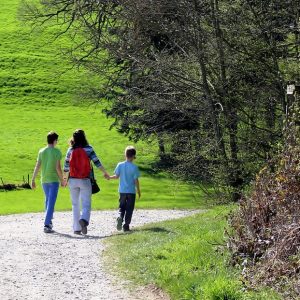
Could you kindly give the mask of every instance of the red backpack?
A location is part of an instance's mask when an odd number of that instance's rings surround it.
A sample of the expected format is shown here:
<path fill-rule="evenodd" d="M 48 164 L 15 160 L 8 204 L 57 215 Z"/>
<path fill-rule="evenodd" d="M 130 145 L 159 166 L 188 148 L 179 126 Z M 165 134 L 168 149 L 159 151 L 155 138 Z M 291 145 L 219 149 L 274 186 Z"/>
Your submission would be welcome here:
<path fill-rule="evenodd" d="M 70 159 L 70 177 L 83 179 L 84 178 L 89 178 L 90 176 L 91 167 L 90 164 L 90 160 L 86 152 L 83 148 L 76 148 L 72 151 Z"/>

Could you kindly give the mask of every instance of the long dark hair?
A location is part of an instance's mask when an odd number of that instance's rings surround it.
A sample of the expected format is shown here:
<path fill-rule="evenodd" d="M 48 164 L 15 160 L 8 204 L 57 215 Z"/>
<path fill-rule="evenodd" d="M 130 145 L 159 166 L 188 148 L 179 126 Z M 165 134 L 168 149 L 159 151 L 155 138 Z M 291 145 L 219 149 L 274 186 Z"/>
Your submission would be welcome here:
<path fill-rule="evenodd" d="M 73 149 L 76 148 L 81 148 L 85 147 L 89 145 L 85 135 L 85 132 L 81 129 L 77 129 L 73 134 L 72 138 L 70 140 L 70 145 Z"/>

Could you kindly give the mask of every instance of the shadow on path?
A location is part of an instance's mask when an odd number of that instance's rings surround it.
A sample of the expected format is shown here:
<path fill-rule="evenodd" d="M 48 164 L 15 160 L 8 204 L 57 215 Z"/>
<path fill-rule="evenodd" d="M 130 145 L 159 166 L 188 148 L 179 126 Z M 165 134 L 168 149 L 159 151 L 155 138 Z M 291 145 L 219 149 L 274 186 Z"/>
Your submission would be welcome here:
<path fill-rule="evenodd" d="M 59 237 L 63 237 L 71 239 L 83 239 L 96 240 L 100 240 L 106 238 L 108 238 L 114 235 L 114 234 L 100 236 L 88 235 L 75 235 L 57 232 L 58 231 L 53 231 L 51 235 Z"/>
<path fill-rule="evenodd" d="M 144 228 L 131 230 L 128 232 L 118 232 L 107 235 L 97 236 L 99 235 L 85 235 L 81 234 L 81 235 L 62 233 L 57 231 L 54 231 L 50 234 L 53 236 L 66 238 L 71 239 L 80 240 L 84 239 L 93 240 L 99 240 L 112 237 L 115 236 L 122 235 L 126 235 L 144 231 L 148 232 L 161 233 L 173 233 L 173 232 L 161 227 L 152 227 L 148 228 Z"/>
<path fill-rule="evenodd" d="M 148 231 L 158 233 L 173 233 L 173 232 L 161 227 L 152 227 L 148 228 L 144 228 L 136 230 L 137 232 L 140 231 Z"/>

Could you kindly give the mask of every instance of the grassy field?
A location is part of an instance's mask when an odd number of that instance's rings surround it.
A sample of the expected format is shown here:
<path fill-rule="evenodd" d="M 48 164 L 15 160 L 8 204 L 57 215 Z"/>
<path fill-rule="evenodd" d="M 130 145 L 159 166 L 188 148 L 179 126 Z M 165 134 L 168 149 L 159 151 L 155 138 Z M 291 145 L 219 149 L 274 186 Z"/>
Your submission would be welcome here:
<path fill-rule="evenodd" d="M 0 7 L 0 103 L 0 176 L 5 183 L 22 183 L 22 177 L 32 173 L 38 151 L 45 143 L 45 135 L 51 130 L 57 131 L 60 136 L 58 146 L 64 154 L 68 146 L 68 141 L 75 128 L 82 128 L 86 131 L 89 142 L 93 145 L 104 166 L 112 173 L 117 162 L 123 159 L 124 147 L 132 143 L 123 136 L 119 134 L 114 130 L 109 130 L 112 120 L 107 119 L 101 112 L 101 106 L 90 106 L 86 103 L 80 104 L 74 102 L 75 93 L 90 81 L 102 80 L 93 77 L 81 70 L 73 69 L 67 59 L 61 55 L 61 50 L 69 46 L 68 37 L 55 41 L 55 29 L 49 28 L 42 35 L 37 32 L 30 34 L 31 29 L 25 26 L 17 20 L 19 0 L 1 0 Z M 143 143 L 137 143 L 138 158 L 136 162 L 142 170 L 141 186 L 142 192 L 142 199 L 138 202 L 137 207 L 164 208 L 188 208 L 204 206 L 204 197 L 199 193 L 195 193 L 192 186 L 173 180 L 166 174 L 156 174 L 151 171 L 151 165 L 155 160 L 157 145 L 147 145 Z M 10 192 L 0 192 L 0 214 L 43 211 L 43 194 L 40 187 L 34 191 L 26 190 Z M 117 182 L 108 182 L 102 179 L 102 174 L 98 174 L 102 191 L 93 197 L 93 209 L 115 208 L 117 204 Z M 56 209 L 63 210 L 71 209 L 68 189 L 60 189 Z"/>
<path fill-rule="evenodd" d="M 130 280 L 137 284 L 147 285 L 153 283 L 169 293 L 171 299 L 182 300 L 271 300 L 282 299 L 271 290 L 246 291 L 239 277 L 240 271 L 228 265 L 229 257 L 224 238 L 224 229 L 226 225 L 226 217 L 231 207 L 216 207 L 205 213 L 179 220 L 157 223 L 135 230 L 130 234 L 117 235 L 107 240 L 106 258 L 110 266 L 118 275 Z M 116 265 L 116 257 L 118 262 Z"/>

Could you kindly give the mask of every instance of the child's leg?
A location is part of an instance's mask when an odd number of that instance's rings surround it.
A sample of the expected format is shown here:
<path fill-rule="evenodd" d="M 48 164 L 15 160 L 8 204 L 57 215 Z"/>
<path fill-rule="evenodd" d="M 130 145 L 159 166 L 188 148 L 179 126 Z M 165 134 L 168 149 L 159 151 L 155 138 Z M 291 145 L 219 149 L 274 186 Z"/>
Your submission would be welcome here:
<path fill-rule="evenodd" d="M 126 194 L 126 205 L 125 222 L 125 226 L 129 228 L 129 226 L 131 222 L 132 216 L 134 209 L 135 205 L 135 201 L 136 195 L 134 194 Z"/>
<path fill-rule="evenodd" d="M 54 182 L 52 183 L 48 183 L 48 199 L 45 221 L 45 225 L 49 226 L 51 222 L 53 217 L 54 209 L 58 193 L 59 185 L 59 183 L 58 182 Z"/>
<path fill-rule="evenodd" d="M 122 193 L 120 193 L 119 206 L 119 216 L 121 219 L 123 221 L 126 209 L 126 194 Z"/>
<path fill-rule="evenodd" d="M 81 231 L 81 227 L 79 223 L 80 215 L 80 197 L 79 199 L 80 194 L 80 190 L 78 186 L 76 184 L 76 180 L 78 179 L 74 179 L 70 178 L 69 182 L 69 186 L 72 204 L 73 218 L 73 230 L 76 231 Z"/>

